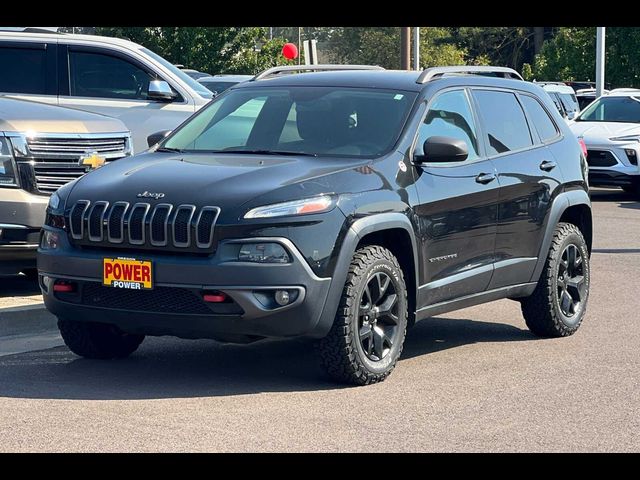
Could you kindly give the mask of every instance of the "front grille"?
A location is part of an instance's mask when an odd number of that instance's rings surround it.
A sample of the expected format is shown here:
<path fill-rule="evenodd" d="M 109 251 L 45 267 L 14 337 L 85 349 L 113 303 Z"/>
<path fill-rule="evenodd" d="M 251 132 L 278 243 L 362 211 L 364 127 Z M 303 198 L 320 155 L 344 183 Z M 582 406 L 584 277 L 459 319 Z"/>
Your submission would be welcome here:
<path fill-rule="evenodd" d="M 69 134 L 70 138 L 45 135 L 26 139 L 27 157 L 17 157 L 16 159 L 21 165 L 21 169 L 31 170 L 22 177 L 29 180 L 30 184 L 23 186 L 28 190 L 37 193 L 50 195 L 63 185 L 82 176 L 90 170 L 90 166 L 83 166 L 79 164 L 81 159 L 95 153 L 104 158 L 107 163 L 124 157 L 129 154 L 128 138 L 124 136 L 110 136 L 102 138 L 78 138 L 79 135 Z"/>
<path fill-rule="evenodd" d="M 131 205 L 126 202 L 117 202 L 112 204 L 102 201 L 92 203 L 87 200 L 78 200 L 68 212 L 68 223 L 70 227 L 70 236 L 79 245 L 129 248 L 133 247 L 145 249 L 162 246 L 169 250 L 182 251 L 195 251 L 203 253 L 214 253 L 210 250 L 213 245 L 215 224 L 220 211 L 218 207 L 205 206 L 199 209 L 192 205 L 180 205 L 176 207 L 170 204 L 152 205 L 148 203 L 136 203 Z"/>
<path fill-rule="evenodd" d="M 126 151 L 126 140 L 124 137 L 102 138 L 88 138 L 84 139 L 72 138 L 35 137 L 27 139 L 29 151 L 35 156 L 60 158 L 66 156 L 71 156 L 75 157 L 83 155 L 88 151 L 92 151 L 102 155 L 109 154 L 120 153 Z"/>
<path fill-rule="evenodd" d="M 603 150 L 587 150 L 587 162 L 589 166 L 598 167 L 608 167 L 616 165 L 618 163 L 616 159 L 613 154 L 609 151 Z"/>
<path fill-rule="evenodd" d="M 216 304 L 207 304 L 198 293 L 189 289 L 172 287 L 157 287 L 152 290 L 129 290 L 103 286 L 99 283 L 90 282 L 83 285 L 81 301 L 83 305 L 106 308 L 154 313 L 185 314 L 195 314 L 208 315 L 215 314 L 240 315 L 244 312 L 236 302 Z"/>

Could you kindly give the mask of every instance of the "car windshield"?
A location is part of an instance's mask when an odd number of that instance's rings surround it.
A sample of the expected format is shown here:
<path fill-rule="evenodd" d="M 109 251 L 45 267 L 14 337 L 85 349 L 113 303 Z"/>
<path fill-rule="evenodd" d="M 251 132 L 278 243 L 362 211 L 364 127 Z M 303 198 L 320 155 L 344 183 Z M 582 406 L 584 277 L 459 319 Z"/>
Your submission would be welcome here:
<path fill-rule="evenodd" d="M 578 118 L 577 121 L 603 122 L 640 123 L 640 98 L 633 96 L 626 97 L 622 96 L 619 97 L 601 97 L 584 110 Z"/>
<path fill-rule="evenodd" d="M 369 157 L 383 155 L 391 150 L 399 137 L 408 114 L 417 94 L 413 92 L 367 88 L 325 87 L 244 87 L 229 91 L 217 98 L 162 143 L 160 148 L 189 152 L 213 152 L 305 155 L 347 157 Z"/>
<path fill-rule="evenodd" d="M 206 99 L 214 98 L 212 92 L 171 63 L 156 53 L 146 48 L 142 48 L 141 50 L 169 70 L 195 91 L 202 97 Z"/>

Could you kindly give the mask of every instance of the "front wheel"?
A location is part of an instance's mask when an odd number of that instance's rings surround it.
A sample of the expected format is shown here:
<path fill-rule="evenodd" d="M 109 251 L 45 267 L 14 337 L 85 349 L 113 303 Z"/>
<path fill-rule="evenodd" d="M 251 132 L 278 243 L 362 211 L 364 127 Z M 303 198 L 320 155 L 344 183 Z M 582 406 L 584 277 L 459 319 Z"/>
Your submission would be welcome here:
<path fill-rule="evenodd" d="M 584 238 L 577 226 L 567 223 L 559 223 L 556 228 L 544 268 L 536 288 L 531 296 L 521 301 L 522 311 L 527 325 L 534 334 L 545 337 L 559 337 L 571 335 L 577 331 L 585 315 L 589 293 L 590 281 L 590 268 L 588 248 Z"/>
<path fill-rule="evenodd" d="M 58 327 L 65 343 L 72 352 L 82 357 L 94 359 L 107 359 L 127 357 L 137 349 L 144 339 L 144 335 L 124 333 L 116 327 L 108 324 L 77 321 L 65 319 L 58 319 Z"/>
<path fill-rule="evenodd" d="M 359 385 L 366 385 L 382 381 L 391 373 L 402 351 L 407 325 L 407 292 L 402 270 L 395 256 L 388 250 L 380 246 L 367 246 L 356 251 L 352 260 L 339 307 L 332 327 L 328 335 L 318 342 L 318 351 L 321 362 L 330 376 L 341 382 Z"/>

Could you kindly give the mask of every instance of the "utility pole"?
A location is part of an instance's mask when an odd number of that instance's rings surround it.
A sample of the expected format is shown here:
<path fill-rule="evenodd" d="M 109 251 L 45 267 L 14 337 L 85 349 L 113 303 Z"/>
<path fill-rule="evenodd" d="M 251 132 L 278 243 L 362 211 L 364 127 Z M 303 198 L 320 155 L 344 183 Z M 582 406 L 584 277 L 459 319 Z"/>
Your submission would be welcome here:
<path fill-rule="evenodd" d="M 414 70 L 420 71 L 420 27 L 414 27 L 413 37 L 414 35 L 413 44 Z"/>
<path fill-rule="evenodd" d="M 302 64 L 301 63 L 301 54 L 300 56 L 301 50 L 301 33 L 302 27 L 298 27 L 298 65 Z"/>
<path fill-rule="evenodd" d="M 410 27 L 401 27 L 401 70 L 410 70 Z"/>
<path fill-rule="evenodd" d="M 596 63 L 596 97 L 599 97 L 603 95 L 605 78 L 605 27 L 597 27 Z"/>

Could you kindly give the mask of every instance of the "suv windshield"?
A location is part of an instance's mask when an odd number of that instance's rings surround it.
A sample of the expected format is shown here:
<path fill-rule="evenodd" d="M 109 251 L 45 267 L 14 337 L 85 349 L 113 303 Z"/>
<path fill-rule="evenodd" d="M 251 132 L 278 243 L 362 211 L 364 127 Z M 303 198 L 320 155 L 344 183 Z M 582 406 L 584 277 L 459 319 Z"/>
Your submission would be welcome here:
<path fill-rule="evenodd" d="M 156 53 L 146 48 L 142 48 L 141 51 L 148 55 L 168 69 L 202 97 L 206 99 L 214 98 L 212 92 L 171 63 Z"/>
<path fill-rule="evenodd" d="M 604 122 L 640 123 L 640 98 L 632 96 L 626 97 L 601 97 L 588 107 L 584 111 L 577 119 L 577 121 Z"/>
<path fill-rule="evenodd" d="M 368 157 L 383 155 L 391 150 L 401 133 L 404 123 L 417 94 L 412 92 L 364 88 L 318 87 L 275 87 L 253 88 L 246 87 L 229 91 L 216 99 L 166 140 L 161 148 L 191 152 L 250 152 L 264 154 L 270 153 L 327 156 Z"/>

